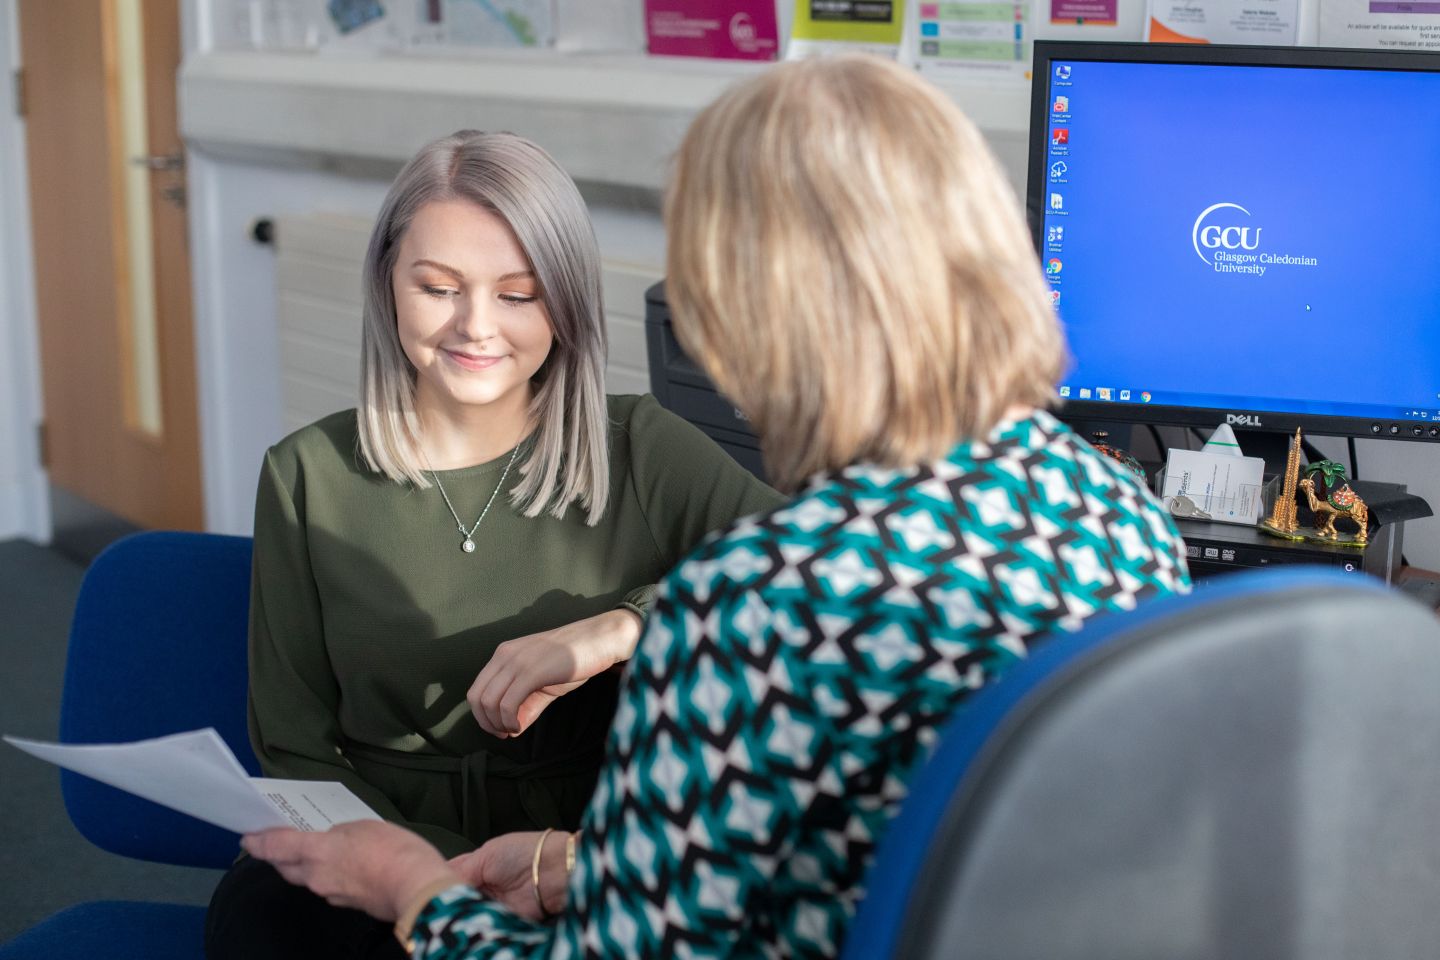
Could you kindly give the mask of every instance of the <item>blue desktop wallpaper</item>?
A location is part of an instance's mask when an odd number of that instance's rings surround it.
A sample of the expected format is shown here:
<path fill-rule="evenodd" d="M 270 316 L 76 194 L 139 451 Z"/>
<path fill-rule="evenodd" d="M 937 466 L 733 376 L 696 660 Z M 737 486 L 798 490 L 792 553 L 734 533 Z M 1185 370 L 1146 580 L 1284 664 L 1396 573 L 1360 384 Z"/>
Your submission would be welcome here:
<path fill-rule="evenodd" d="M 1440 156 L 1440 74 L 1377 71 L 1072 61 L 1051 64 L 1043 259 L 1075 363 L 1063 381 L 1071 399 L 1106 399 L 1172 405 L 1406 419 L 1440 419 L 1440 196 L 1431 171 Z"/>

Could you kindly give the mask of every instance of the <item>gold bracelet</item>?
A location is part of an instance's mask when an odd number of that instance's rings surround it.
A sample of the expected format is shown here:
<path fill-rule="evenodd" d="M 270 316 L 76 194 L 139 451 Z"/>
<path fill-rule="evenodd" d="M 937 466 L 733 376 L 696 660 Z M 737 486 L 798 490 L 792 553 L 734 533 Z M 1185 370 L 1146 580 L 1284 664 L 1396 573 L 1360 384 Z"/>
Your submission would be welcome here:
<path fill-rule="evenodd" d="M 540 889 L 540 863 L 545 841 L 550 833 L 554 832 L 554 828 L 546 828 L 541 834 L 537 843 L 532 861 L 532 887 L 535 899 L 542 919 L 548 918 L 549 914 L 544 905 Z"/>
<path fill-rule="evenodd" d="M 573 874 L 576 864 L 576 847 L 579 831 L 575 831 L 567 835 L 565 850 L 565 869 L 567 878 Z"/>

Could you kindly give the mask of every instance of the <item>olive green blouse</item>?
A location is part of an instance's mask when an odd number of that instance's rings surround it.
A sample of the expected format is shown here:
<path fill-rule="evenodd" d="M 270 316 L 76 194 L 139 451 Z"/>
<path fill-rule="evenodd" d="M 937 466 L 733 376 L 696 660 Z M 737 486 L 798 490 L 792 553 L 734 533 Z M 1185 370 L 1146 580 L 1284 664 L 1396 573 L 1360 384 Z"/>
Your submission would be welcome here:
<path fill-rule="evenodd" d="M 562 517 L 522 517 L 507 497 L 519 478 L 518 462 L 474 537 L 477 549 L 467 554 L 440 491 L 398 484 L 362 465 L 354 410 L 335 414 L 297 432 L 267 451 L 257 496 L 250 632 L 250 734 L 263 770 L 269 777 L 341 781 L 382 816 L 411 827 L 452 857 L 501 833 L 550 827 L 575 829 L 593 787 L 618 694 L 616 673 L 601 674 L 552 704 L 526 733 L 506 741 L 484 734 L 471 714 L 464 695 L 499 643 L 625 606 L 645 612 L 657 581 L 709 532 L 740 516 L 773 508 L 782 500 L 692 426 L 665 410 L 652 397 L 611 397 L 611 498 L 601 522 L 591 528 L 574 505 Z M 508 452 L 489 463 L 438 474 L 467 528 L 486 506 L 510 457 Z"/>

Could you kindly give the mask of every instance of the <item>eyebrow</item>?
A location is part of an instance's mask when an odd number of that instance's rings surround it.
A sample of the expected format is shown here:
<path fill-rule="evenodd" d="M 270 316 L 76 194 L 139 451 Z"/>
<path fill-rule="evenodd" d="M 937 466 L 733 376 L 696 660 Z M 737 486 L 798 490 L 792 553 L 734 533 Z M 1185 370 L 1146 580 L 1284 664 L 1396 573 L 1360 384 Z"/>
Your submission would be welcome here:
<path fill-rule="evenodd" d="M 458 279 L 463 279 L 463 273 L 457 269 L 437 261 L 426 259 L 420 259 L 412 262 L 412 267 L 425 266 L 429 266 L 451 275 Z"/>
<path fill-rule="evenodd" d="M 412 262 L 412 267 L 429 266 L 451 275 L 459 280 L 464 278 L 463 272 L 455 268 L 437 261 L 426 259 L 420 259 Z M 504 274 L 497 278 L 497 283 L 504 283 L 519 279 L 534 278 L 534 272 L 530 270 L 522 270 Z"/>

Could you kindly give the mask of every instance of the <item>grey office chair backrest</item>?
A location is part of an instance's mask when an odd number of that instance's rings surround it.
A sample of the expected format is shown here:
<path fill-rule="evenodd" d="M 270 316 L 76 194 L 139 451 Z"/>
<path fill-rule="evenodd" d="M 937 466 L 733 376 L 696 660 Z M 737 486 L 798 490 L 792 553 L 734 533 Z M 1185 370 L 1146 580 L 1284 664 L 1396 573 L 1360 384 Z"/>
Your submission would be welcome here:
<path fill-rule="evenodd" d="M 1127 630 L 1061 665 L 994 725 L 938 823 L 899 935 L 899 956 L 1071 960 L 1412 958 L 1440 956 L 1440 619 L 1396 593 L 1349 585 L 1335 574 L 1284 575 L 1261 583 L 1263 589 L 1219 590 L 1175 602 L 1174 612 Z"/>

